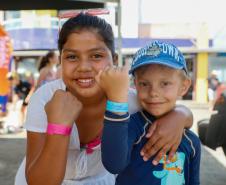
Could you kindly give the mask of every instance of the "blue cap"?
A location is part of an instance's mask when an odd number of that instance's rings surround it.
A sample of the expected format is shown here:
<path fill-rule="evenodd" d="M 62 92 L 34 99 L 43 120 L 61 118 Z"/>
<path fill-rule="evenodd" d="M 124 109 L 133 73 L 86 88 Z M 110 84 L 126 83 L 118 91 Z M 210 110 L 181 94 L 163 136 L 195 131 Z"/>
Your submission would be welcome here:
<path fill-rule="evenodd" d="M 176 69 L 180 69 L 185 70 L 186 74 L 187 73 L 187 69 L 186 62 L 184 58 L 182 53 L 179 51 L 177 47 L 172 44 L 157 41 L 153 41 L 146 46 L 138 50 L 134 56 L 129 74 L 133 74 L 134 76 L 134 71 L 138 68 L 145 65 L 152 64 L 159 64 L 167 66 Z"/>

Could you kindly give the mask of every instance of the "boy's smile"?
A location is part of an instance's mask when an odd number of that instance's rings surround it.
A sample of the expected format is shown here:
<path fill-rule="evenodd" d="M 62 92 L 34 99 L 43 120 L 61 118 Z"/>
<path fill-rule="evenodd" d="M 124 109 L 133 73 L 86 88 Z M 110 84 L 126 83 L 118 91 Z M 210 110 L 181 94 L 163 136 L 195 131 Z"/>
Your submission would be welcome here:
<path fill-rule="evenodd" d="M 160 65 L 156 64 L 151 64 L 140 68 L 135 71 L 135 83 L 138 95 L 138 99 L 143 109 L 144 109 L 148 112 L 154 116 L 158 117 L 163 115 L 170 111 L 174 108 L 177 99 L 185 94 L 187 89 L 180 74 L 181 71 Z"/>

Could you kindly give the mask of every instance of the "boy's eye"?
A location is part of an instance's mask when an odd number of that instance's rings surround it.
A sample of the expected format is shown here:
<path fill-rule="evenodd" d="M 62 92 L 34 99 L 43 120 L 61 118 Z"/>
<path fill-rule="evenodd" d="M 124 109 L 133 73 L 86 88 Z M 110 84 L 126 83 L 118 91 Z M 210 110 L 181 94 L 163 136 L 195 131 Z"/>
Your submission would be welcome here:
<path fill-rule="evenodd" d="M 167 86 L 171 84 L 171 82 L 165 81 L 163 82 L 161 82 L 162 87 L 163 86 Z"/>
<path fill-rule="evenodd" d="M 139 86 L 142 87 L 147 87 L 148 85 L 148 83 L 144 82 L 139 82 Z"/>

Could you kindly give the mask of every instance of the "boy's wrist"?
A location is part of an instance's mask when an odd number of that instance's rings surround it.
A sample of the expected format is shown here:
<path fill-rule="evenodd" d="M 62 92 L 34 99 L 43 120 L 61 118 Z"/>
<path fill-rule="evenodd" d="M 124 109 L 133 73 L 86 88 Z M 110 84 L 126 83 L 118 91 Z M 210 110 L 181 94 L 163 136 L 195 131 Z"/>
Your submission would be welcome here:
<path fill-rule="evenodd" d="M 111 112 L 118 113 L 123 113 L 128 112 L 128 103 L 126 102 L 118 102 L 107 100 L 106 106 L 106 110 Z"/>
<path fill-rule="evenodd" d="M 108 94 L 107 96 L 108 100 L 115 102 L 117 102 L 121 103 L 122 102 L 123 103 L 128 101 L 128 92 L 127 94 L 128 90 L 126 93 L 119 94 L 118 92 L 116 93 Z"/>

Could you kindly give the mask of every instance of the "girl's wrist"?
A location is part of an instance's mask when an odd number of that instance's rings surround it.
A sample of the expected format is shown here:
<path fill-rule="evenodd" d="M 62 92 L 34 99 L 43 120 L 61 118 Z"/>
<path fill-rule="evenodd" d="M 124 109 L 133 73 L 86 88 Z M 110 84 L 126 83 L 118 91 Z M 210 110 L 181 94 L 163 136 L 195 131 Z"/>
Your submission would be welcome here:
<path fill-rule="evenodd" d="M 72 126 L 69 126 L 61 124 L 52 123 L 48 123 L 46 133 L 50 135 L 61 135 L 68 136 L 70 135 L 72 130 Z"/>

